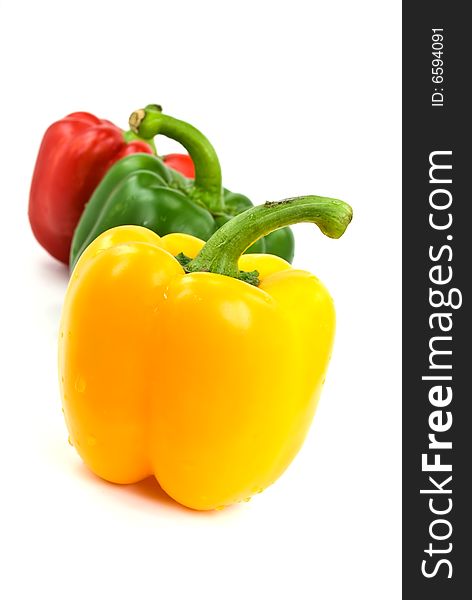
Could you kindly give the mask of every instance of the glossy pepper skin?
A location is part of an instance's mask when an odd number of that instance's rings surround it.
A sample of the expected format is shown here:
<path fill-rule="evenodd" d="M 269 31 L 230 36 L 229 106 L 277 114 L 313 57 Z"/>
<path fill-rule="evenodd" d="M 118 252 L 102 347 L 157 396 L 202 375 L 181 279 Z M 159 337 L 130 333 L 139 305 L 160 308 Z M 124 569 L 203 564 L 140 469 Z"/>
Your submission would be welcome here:
<path fill-rule="evenodd" d="M 72 269 L 82 252 L 99 235 L 111 227 L 129 224 L 145 226 L 160 235 L 176 232 L 191 234 L 206 241 L 222 224 L 253 205 L 245 195 L 230 192 L 222 187 L 221 167 L 215 151 L 207 139 L 196 129 L 187 123 L 162 114 L 160 107 L 152 105 L 132 114 L 130 124 L 138 135 L 145 139 L 151 139 L 158 134 L 163 134 L 181 143 L 190 153 L 189 159 L 195 167 L 195 179 L 189 179 L 173 169 L 167 167 L 158 157 L 142 155 L 129 156 L 116 163 L 109 171 L 98 186 L 85 209 L 76 229 L 71 247 L 70 264 Z M 289 228 L 283 228 L 259 240 L 250 248 L 249 252 L 270 253 L 280 256 L 289 262 L 293 259 L 294 247 L 293 234 Z M 181 155 L 179 167 L 183 168 Z"/>
<path fill-rule="evenodd" d="M 162 158 L 166 166 L 177 171 L 186 177 L 191 179 L 195 179 L 195 168 L 193 162 L 191 158 L 188 154 L 182 154 L 174 153 L 172 154 L 164 155 Z"/>
<path fill-rule="evenodd" d="M 73 233 L 85 206 L 100 181 L 112 164 L 125 156 L 138 152 L 152 154 L 152 149 L 149 143 L 138 139 L 132 132 L 125 133 L 109 121 L 98 118 L 86 112 L 75 112 L 52 124 L 47 130 L 43 138 L 35 165 L 30 192 L 28 214 L 33 233 L 40 244 L 54 257 L 62 262 L 68 264 Z"/>
<path fill-rule="evenodd" d="M 255 238 L 277 227 L 304 220 L 315 222 L 330 237 L 340 237 L 351 219 L 350 207 L 340 201 L 311 197 L 254 207 L 221 227 L 207 243 L 185 234 L 171 234 L 161 238 L 145 227 L 125 226 L 108 230 L 87 246 L 72 274 L 63 308 L 59 344 L 59 371 L 64 413 L 71 441 L 86 464 L 97 475 L 114 483 L 134 483 L 154 474 L 162 488 L 179 503 L 197 510 L 220 508 L 251 497 L 273 483 L 287 467 L 302 444 L 315 410 L 332 350 L 335 316 L 332 299 L 323 284 L 308 272 L 293 269 L 286 261 L 273 255 L 241 254 Z"/>

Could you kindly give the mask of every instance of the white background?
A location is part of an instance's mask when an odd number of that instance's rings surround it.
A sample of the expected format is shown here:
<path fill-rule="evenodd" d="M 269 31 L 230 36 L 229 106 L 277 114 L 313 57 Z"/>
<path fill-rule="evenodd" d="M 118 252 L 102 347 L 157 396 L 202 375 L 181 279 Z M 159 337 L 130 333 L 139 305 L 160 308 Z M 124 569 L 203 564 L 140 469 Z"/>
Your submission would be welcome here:
<path fill-rule="evenodd" d="M 1 471 L 0 595 L 4 598 L 98 599 L 151 598 L 179 599 L 296 598 L 384 600 L 400 598 L 400 3 L 391 1 L 211 1 L 41 2 L 2 2 L 0 48 L 2 96 L 0 279 L 1 363 L 0 445 Z M 339 197 L 354 206 L 354 221 L 341 241 L 326 240 L 314 226 L 298 225 L 296 266 L 311 270 L 324 281 L 336 301 L 338 320 L 336 346 L 321 402 L 306 443 L 287 473 L 271 488 L 248 503 L 219 512 L 199 513 L 180 508 L 149 481 L 125 488 L 108 484 L 91 475 L 68 444 L 57 385 L 56 334 L 68 272 L 35 243 L 26 219 L 30 177 L 43 132 L 51 122 L 75 110 L 88 110 L 125 128 L 129 112 L 148 103 L 161 103 L 168 113 L 192 122 L 206 133 L 219 152 L 226 187 L 249 195 L 255 203 L 306 193 Z M 176 149 L 166 139 L 157 139 L 160 152 Z"/>

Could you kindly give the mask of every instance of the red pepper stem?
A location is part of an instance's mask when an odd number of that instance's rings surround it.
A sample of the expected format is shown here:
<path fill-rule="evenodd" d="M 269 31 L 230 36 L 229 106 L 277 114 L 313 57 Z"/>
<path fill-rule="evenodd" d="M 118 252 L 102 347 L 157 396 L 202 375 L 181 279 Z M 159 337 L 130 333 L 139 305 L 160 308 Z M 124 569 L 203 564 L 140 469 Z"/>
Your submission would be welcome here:
<path fill-rule="evenodd" d="M 196 200 L 203 202 L 214 215 L 224 213 L 224 205 L 221 170 L 220 164 L 216 153 L 210 142 L 198 129 L 187 123 L 162 113 L 161 108 L 157 105 L 149 105 L 144 109 L 140 109 L 132 113 L 129 122 L 132 131 L 147 141 L 160 134 L 175 140 L 185 147 L 192 159 L 195 167 L 195 175 L 194 188 L 192 194 Z"/>
<path fill-rule="evenodd" d="M 245 250 L 258 239 L 280 228 L 302 222 L 310 222 L 316 224 L 325 235 L 331 238 L 340 238 L 352 219 L 352 208 L 344 202 L 336 199 L 314 196 L 295 197 L 278 202 L 267 202 L 263 205 L 251 208 L 231 219 L 212 235 L 195 259 L 185 265 L 188 272 L 206 271 L 239 278 L 238 260 Z"/>

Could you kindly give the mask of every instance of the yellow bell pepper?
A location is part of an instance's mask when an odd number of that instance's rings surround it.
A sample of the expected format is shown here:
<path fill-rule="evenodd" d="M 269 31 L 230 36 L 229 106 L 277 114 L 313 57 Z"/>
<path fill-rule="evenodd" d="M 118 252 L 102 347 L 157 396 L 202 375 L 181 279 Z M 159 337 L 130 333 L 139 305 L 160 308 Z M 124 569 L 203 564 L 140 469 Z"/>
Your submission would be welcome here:
<path fill-rule="evenodd" d="M 332 349 L 336 315 L 331 297 L 323 285 L 313 274 L 293 268 L 282 259 L 271 255 L 242 254 L 251 243 L 272 230 L 301 221 L 314 221 L 327 236 L 340 237 L 351 219 L 351 207 L 340 201 L 317 197 L 306 197 L 255 207 L 232 219 L 214 234 L 207 243 L 185 234 L 171 234 L 161 238 L 150 230 L 135 226 L 116 227 L 103 233 L 85 250 L 72 274 L 63 307 L 59 345 L 59 373 L 64 412 L 72 444 L 92 471 L 108 481 L 126 484 L 154 475 L 163 489 L 181 504 L 199 510 L 219 508 L 251 497 L 273 483 L 287 467 L 302 445 L 316 407 Z"/>

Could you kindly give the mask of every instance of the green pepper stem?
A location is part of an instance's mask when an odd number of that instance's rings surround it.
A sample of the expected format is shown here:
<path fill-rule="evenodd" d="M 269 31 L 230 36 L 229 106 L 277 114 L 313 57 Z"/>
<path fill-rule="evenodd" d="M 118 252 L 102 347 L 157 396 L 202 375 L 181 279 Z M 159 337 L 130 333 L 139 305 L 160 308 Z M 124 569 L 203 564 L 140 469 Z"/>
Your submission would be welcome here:
<path fill-rule="evenodd" d="M 245 250 L 258 239 L 280 228 L 302 222 L 311 222 L 317 225 L 325 236 L 335 239 L 341 237 L 352 219 L 352 209 L 347 203 L 335 199 L 316 196 L 306 196 L 302 197 L 291 198 L 278 202 L 268 202 L 263 205 L 253 207 L 238 215 L 226 223 L 212 235 L 200 252 L 185 268 L 189 272 L 206 271 L 239 278 L 238 260 Z"/>
<path fill-rule="evenodd" d="M 151 137 L 151 139 L 145 139 L 142 137 L 138 135 L 133 131 L 132 130 L 128 130 L 128 131 L 123 132 L 123 136 L 126 142 L 135 141 L 141 141 L 147 143 L 151 148 L 154 154 L 157 155 L 157 152 L 154 141 Z"/>
<path fill-rule="evenodd" d="M 213 147 L 207 138 L 198 130 L 190 124 L 167 115 L 163 114 L 160 107 L 156 105 L 148 105 L 145 109 L 141 109 L 132 113 L 129 122 L 132 131 L 146 140 L 151 139 L 156 135 L 161 134 L 177 141 L 189 152 L 195 167 L 194 195 L 196 200 L 203 202 L 212 213 L 217 214 L 224 212 L 224 205 L 221 169 L 218 157 Z"/>

